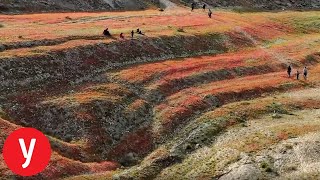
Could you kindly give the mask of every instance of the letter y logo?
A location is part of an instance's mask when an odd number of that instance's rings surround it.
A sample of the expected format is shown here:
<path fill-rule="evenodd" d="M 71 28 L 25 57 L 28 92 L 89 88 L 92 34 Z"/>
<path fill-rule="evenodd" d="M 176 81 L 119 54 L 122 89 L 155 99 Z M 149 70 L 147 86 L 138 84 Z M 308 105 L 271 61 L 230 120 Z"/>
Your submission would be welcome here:
<path fill-rule="evenodd" d="M 9 135 L 5 142 L 3 149 L 3 157 L 6 163 L 10 170 L 17 174 L 21 176 L 32 176 L 37 174 L 43 171 L 47 166 L 49 162 L 51 155 L 51 150 L 49 142 L 45 135 L 39 131 L 35 129 L 31 128 L 22 128 L 15 131 Z"/>
<path fill-rule="evenodd" d="M 25 139 L 20 138 L 22 139 L 19 139 L 20 146 L 24 157 L 26 160 L 24 164 L 22 166 L 23 168 L 27 168 L 29 166 L 32 156 L 36 141 L 36 139 L 31 139 L 31 142 L 29 147 L 29 151 L 27 152 L 26 146 L 24 140 Z"/>

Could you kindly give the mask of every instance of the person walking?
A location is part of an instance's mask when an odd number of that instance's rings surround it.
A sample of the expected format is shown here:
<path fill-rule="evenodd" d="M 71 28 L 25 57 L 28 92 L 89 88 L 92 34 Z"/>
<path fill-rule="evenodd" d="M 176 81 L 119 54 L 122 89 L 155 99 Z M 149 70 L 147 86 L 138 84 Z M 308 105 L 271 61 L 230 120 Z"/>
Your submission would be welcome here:
<path fill-rule="evenodd" d="M 125 38 L 123 33 L 120 33 L 120 38 L 123 39 Z"/>
<path fill-rule="evenodd" d="M 304 67 L 303 71 L 304 79 L 307 80 L 308 72 L 307 67 Z"/>
<path fill-rule="evenodd" d="M 195 8 L 196 4 L 193 2 L 191 5 L 191 10 L 192 12 Z"/>
<path fill-rule="evenodd" d="M 208 14 L 209 18 L 212 18 L 212 12 L 210 8 Z"/>
<path fill-rule="evenodd" d="M 132 30 L 131 33 L 131 37 L 133 40 L 134 34 L 134 30 Z"/>
<path fill-rule="evenodd" d="M 290 79 L 291 76 L 292 68 L 290 64 L 287 69 L 288 76 Z"/>
<path fill-rule="evenodd" d="M 299 80 L 300 73 L 299 70 L 297 70 L 296 75 L 296 79 Z"/>
<path fill-rule="evenodd" d="M 203 10 L 204 12 L 206 8 L 206 4 L 204 4 L 202 8 L 203 8 Z"/>

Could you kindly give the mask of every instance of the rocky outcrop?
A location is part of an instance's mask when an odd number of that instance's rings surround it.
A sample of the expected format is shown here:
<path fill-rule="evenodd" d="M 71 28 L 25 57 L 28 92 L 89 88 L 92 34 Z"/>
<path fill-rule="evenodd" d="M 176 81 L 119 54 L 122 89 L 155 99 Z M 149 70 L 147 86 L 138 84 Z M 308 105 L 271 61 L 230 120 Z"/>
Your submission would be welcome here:
<path fill-rule="evenodd" d="M 62 12 L 85 11 L 100 11 L 123 10 L 140 10 L 149 8 L 153 6 L 164 8 L 173 7 L 177 1 L 161 0 L 91 0 L 86 1 L 84 0 L 21 0 L 8 0 L 4 2 L 2 0 L 0 3 L 0 13 L 12 14 L 13 13 L 23 13 L 46 12 Z M 205 3 L 212 7 L 236 7 L 245 8 L 241 10 L 245 10 L 255 9 L 262 10 L 271 10 L 294 9 L 320 9 L 320 2 L 317 0 L 276 0 L 272 1 L 262 0 L 251 0 L 247 1 L 243 0 L 201 0 L 203 1 L 195 0 L 179 0 L 184 5 L 190 6 L 191 3 L 194 2 L 198 3 L 201 8 L 203 3 Z"/>
<path fill-rule="evenodd" d="M 4 13 L 39 12 L 61 12 L 66 11 L 70 12 L 75 11 L 92 11 L 121 10 L 135 10 L 144 9 L 150 6 L 153 1 L 149 0 L 129 0 L 131 1 L 125 0 L 18 0 L 20 1 L 12 0 L 6 1 L 0 1 L 0 12 Z"/>
<path fill-rule="evenodd" d="M 213 7 L 240 7 L 253 9 L 266 10 L 272 10 L 291 9 L 319 9 L 320 7 L 320 1 L 316 0 L 271 0 L 273 1 L 265 0 L 204 0 L 200 1 L 192 0 L 184 0 L 184 3 L 189 4 L 193 2 L 197 2 L 202 5 L 202 3 L 205 3 Z"/>

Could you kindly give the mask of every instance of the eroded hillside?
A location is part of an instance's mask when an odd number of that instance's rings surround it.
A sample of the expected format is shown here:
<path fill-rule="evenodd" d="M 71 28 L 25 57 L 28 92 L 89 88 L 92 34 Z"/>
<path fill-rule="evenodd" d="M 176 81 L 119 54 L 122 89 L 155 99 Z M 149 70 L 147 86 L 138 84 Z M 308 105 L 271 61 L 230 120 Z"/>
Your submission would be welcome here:
<path fill-rule="evenodd" d="M 212 19 L 207 18 L 207 14 L 199 9 L 193 12 L 179 7 L 176 11 L 168 10 L 163 12 L 152 10 L 133 12 L 42 14 L 10 16 L 1 15 L 0 90 L 0 149 L 9 133 L 20 127 L 35 127 L 48 136 L 54 153 L 46 170 L 32 179 L 60 179 L 64 178 L 79 179 L 165 179 L 225 179 L 250 177 L 260 179 L 284 178 L 291 177 L 312 178 L 320 176 L 316 166 L 320 155 L 316 149 L 319 145 L 317 136 L 320 129 L 319 117 L 320 37 L 320 12 L 237 13 L 226 11 L 215 11 Z M 286 70 L 288 64 L 292 64 L 295 71 L 307 66 L 310 74 L 307 80 L 287 77 Z M 4 179 L 20 178 L 9 172 L 0 155 L 0 173 Z M 129 37 L 129 32 L 139 27 L 146 35 L 135 34 L 134 38 Z M 100 34 L 107 25 L 113 37 L 107 38 Z M 117 38 L 121 32 L 125 33 L 125 39 Z"/>
<path fill-rule="evenodd" d="M 82 11 L 86 12 L 105 11 L 115 11 L 136 10 L 140 10 L 162 8 L 173 8 L 185 6 L 190 7 L 191 3 L 197 3 L 197 8 L 201 8 L 205 3 L 210 8 L 226 8 L 235 10 L 241 12 L 254 11 L 287 10 L 287 9 L 294 10 L 320 10 L 320 2 L 317 0 L 273 0 L 269 1 L 263 0 L 196 0 L 127 0 L 18 0 L 20 1 L 12 0 L 0 0 L 0 13 L 9 14 L 32 13 L 57 12 L 77 12 Z"/>
<path fill-rule="evenodd" d="M 125 0 L 18 0 L 20 1 L 12 0 L 0 0 L 0 13 L 18 13 L 51 12 L 58 12 L 89 11 L 124 10 L 139 10 L 154 7 L 160 3 L 153 0 L 129 0 L 131 1 Z"/>

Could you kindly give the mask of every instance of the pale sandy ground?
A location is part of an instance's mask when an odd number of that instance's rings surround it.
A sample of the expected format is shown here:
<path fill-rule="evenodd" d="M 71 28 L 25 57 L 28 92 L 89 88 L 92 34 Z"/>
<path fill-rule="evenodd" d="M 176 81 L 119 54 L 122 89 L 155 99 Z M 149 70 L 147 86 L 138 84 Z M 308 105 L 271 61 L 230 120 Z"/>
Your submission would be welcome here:
<path fill-rule="evenodd" d="M 246 124 L 237 125 L 230 128 L 225 132 L 220 134 L 211 146 L 206 146 L 199 149 L 190 155 L 181 163 L 165 169 L 160 174 L 156 179 L 162 179 L 166 177 L 183 177 L 189 179 L 212 179 L 212 175 L 215 175 L 214 179 L 229 180 L 281 179 L 320 179 L 320 109 L 314 109 L 295 110 L 288 113 L 290 114 L 282 114 L 280 118 L 273 118 L 271 114 L 264 115 L 258 119 L 249 120 Z M 277 95 L 277 97 L 283 97 L 301 101 L 311 99 L 320 101 L 320 88 L 314 88 Z M 182 176 L 177 176 L 171 173 L 181 169 Z M 188 169 L 185 173 L 182 171 Z"/>
<path fill-rule="evenodd" d="M 306 179 L 319 177 L 320 171 L 320 109 L 312 109 L 290 112 L 294 115 L 283 115 L 283 117 L 278 119 L 274 119 L 269 115 L 265 116 L 260 119 L 253 120 L 248 122 L 247 127 L 239 127 L 233 128 L 217 138 L 214 149 L 218 150 L 217 155 L 217 159 L 224 159 L 224 161 L 218 161 L 217 167 L 221 166 L 221 171 L 223 175 L 220 179 L 226 180 L 231 179 L 261 179 L 265 178 L 294 179 Z M 292 99 L 315 99 L 320 100 L 320 89 L 310 89 L 284 94 Z M 253 153 L 243 152 L 243 147 L 255 142 L 262 145 L 262 150 Z M 276 138 L 281 133 L 288 133 L 290 138 L 277 144 L 273 144 L 269 142 Z M 266 168 L 262 168 L 262 163 L 271 168 L 272 172 L 266 172 Z M 232 159 L 236 161 L 228 165 L 223 163 L 228 159 Z M 220 151 L 225 153 L 220 156 Z M 231 152 L 226 154 L 225 152 Z"/>

